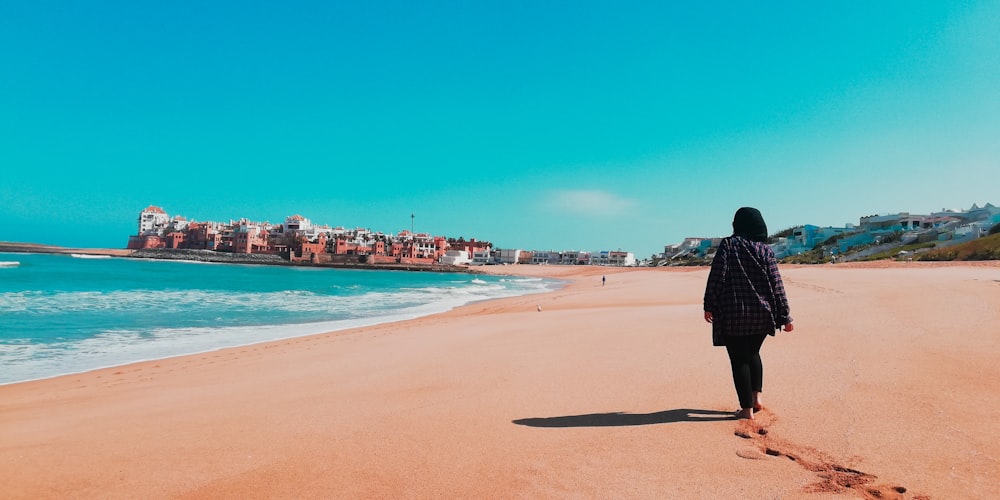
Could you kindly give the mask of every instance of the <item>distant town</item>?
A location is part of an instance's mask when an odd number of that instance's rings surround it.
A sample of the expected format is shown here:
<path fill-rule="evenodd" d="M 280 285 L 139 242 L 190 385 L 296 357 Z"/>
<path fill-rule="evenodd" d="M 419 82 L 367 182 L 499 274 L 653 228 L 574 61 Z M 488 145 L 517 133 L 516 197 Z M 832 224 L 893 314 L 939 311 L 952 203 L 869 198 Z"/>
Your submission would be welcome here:
<path fill-rule="evenodd" d="M 257 222 L 243 219 L 226 222 L 192 221 L 180 216 L 171 217 L 160 207 L 150 206 L 140 212 L 137 233 L 129 237 L 127 249 L 139 251 L 153 249 L 204 250 L 234 254 L 279 256 L 288 262 L 322 265 L 437 265 L 460 266 L 524 264 L 634 266 L 637 262 L 633 253 L 618 250 L 593 252 L 571 251 L 547 251 L 495 248 L 490 242 L 474 239 L 456 238 L 404 230 L 396 234 L 388 234 L 364 228 L 351 229 L 317 224 L 298 214 L 286 217 L 284 223 Z"/>
<path fill-rule="evenodd" d="M 139 213 L 137 233 L 129 237 L 127 248 L 134 251 L 171 250 L 207 251 L 239 256 L 276 259 L 291 263 L 323 265 L 406 266 L 461 266 L 531 264 L 541 265 L 658 266 L 702 264 L 712 257 L 722 237 L 686 238 L 680 243 L 664 245 L 664 253 L 639 261 L 632 252 L 620 250 L 586 251 L 497 248 L 489 241 L 449 237 L 405 230 L 392 234 L 357 228 L 332 227 L 315 223 L 300 215 L 290 215 L 281 223 L 259 222 L 242 219 L 227 222 L 195 221 L 180 216 L 170 217 L 161 207 L 149 206 Z M 888 247 L 925 243 L 924 248 L 952 245 L 980 238 L 1000 223 L 1000 209 L 988 203 L 982 207 L 975 205 L 966 210 L 948 209 L 925 215 L 905 213 L 862 216 L 857 225 L 849 224 L 842 227 L 795 226 L 772 235 L 769 244 L 779 259 L 788 259 L 807 254 L 829 261 L 857 259 L 883 251 Z"/>

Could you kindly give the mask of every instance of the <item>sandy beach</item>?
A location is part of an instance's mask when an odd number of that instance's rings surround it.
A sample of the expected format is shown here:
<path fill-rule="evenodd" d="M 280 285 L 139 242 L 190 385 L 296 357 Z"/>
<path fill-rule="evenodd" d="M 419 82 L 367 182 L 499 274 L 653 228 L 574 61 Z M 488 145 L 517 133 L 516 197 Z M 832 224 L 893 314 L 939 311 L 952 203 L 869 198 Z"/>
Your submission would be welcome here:
<path fill-rule="evenodd" d="M 571 282 L 558 292 L 479 303 L 421 319 L 149 362 L 0 387 L 0 497 L 17 498 L 994 498 L 1000 479 L 1000 363 L 1000 263 L 927 264 L 912 262 L 782 268 L 796 328 L 764 342 L 764 410 L 753 423 L 730 416 L 738 406 L 724 349 L 712 347 L 710 329 L 700 314 L 707 268 L 626 269 L 544 266 L 490 266 L 487 272 L 562 278 Z"/>

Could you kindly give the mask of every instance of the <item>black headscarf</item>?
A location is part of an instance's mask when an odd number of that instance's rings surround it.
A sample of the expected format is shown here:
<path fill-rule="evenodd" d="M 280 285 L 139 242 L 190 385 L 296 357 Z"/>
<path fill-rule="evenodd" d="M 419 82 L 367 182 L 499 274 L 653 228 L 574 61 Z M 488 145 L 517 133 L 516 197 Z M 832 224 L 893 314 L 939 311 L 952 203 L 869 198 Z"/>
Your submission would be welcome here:
<path fill-rule="evenodd" d="M 742 207 L 736 212 L 733 222 L 734 235 L 741 236 L 753 241 L 762 242 L 766 242 L 768 236 L 766 224 L 759 210 L 751 207 Z"/>

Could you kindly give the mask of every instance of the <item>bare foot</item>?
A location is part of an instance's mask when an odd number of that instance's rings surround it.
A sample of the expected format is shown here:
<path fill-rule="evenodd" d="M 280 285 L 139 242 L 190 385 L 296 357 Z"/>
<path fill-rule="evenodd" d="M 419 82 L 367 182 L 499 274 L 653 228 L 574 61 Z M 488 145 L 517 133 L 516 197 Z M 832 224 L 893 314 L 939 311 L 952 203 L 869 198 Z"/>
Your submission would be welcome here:
<path fill-rule="evenodd" d="M 753 403 L 752 408 L 754 412 L 762 411 L 764 408 L 760 399 L 760 392 L 753 392 Z"/>
<path fill-rule="evenodd" d="M 736 412 L 736 419 L 745 419 L 752 420 L 754 419 L 753 410 L 750 408 L 745 408 Z"/>

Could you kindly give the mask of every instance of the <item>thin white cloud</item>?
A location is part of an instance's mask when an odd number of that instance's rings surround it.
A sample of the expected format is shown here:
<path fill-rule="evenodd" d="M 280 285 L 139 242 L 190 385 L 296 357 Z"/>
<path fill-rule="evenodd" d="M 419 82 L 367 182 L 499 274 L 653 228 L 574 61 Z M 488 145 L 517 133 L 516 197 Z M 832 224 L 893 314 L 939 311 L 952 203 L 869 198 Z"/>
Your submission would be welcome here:
<path fill-rule="evenodd" d="M 557 190 L 549 193 L 545 203 L 548 208 L 571 214 L 591 216 L 616 216 L 628 214 L 638 206 L 638 202 L 632 199 L 624 198 L 610 192 L 598 190 Z"/>

